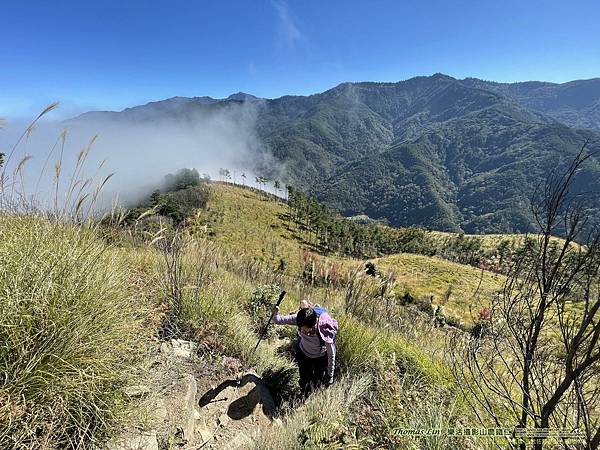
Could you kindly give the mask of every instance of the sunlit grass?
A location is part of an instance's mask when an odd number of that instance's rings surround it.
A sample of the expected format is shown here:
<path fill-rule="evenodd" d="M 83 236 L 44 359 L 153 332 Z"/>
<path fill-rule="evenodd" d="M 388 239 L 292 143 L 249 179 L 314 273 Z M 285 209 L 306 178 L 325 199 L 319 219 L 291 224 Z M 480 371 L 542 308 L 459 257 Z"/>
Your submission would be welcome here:
<path fill-rule="evenodd" d="M 408 292 L 413 296 L 425 301 L 433 298 L 433 304 L 438 305 L 442 304 L 448 315 L 459 318 L 466 324 L 472 323 L 476 311 L 484 307 L 490 307 L 492 297 L 502 289 L 505 280 L 504 276 L 472 267 L 448 261 L 442 259 L 410 254 L 400 254 L 377 259 L 376 263 L 383 268 L 394 269 L 396 273 L 399 293 Z"/>
<path fill-rule="evenodd" d="M 127 259 L 111 252 L 107 245 L 91 230 L 81 227 L 56 224 L 44 218 L 0 215 L 0 340 L 3 344 L 0 348 L 0 446 L 4 448 L 79 447 L 85 447 L 105 435 L 119 417 L 124 406 L 121 392 L 143 352 L 146 333 L 142 325 L 148 305 L 139 299 L 128 278 Z"/>

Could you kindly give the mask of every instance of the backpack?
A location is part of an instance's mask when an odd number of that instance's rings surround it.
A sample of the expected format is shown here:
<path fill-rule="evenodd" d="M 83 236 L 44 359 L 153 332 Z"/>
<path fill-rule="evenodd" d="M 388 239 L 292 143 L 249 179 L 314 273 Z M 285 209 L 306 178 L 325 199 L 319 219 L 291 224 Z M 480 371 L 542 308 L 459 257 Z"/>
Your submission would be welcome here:
<path fill-rule="evenodd" d="M 317 315 L 317 334 L 323 347 L 326 343 L 333 344 L 335 343 L 337 336 L 338 326 L 338 322 L 330 316 L 326 308 L 325 308 L 316 304 L 313 308 Z"/>

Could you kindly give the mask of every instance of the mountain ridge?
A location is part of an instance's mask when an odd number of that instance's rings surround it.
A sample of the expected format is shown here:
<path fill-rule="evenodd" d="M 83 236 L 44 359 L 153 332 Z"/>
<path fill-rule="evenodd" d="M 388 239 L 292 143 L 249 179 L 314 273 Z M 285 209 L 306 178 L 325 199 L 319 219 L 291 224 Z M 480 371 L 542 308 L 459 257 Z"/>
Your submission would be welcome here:
<path fill-rule="evenodd" d="M 274 99 L 261 99 L 241 92 L 219 100 L 204 97 L 186 98 L 178 97 L 127 109 L 119 113 L 95 113 L 105 117 L 131 121 L 178 120 L 200 120 L 226 108 L 246 107 L 251 112 L 257 137 L 264 149 L 279 164 L 259 165 L 253 170 L 300 187 L 348 215 L 366 214 L 375 219 L 385 219 L 394 225 L 416 225 L 442 230 L 475 233 L 498 232 L 526 232 L 533 228 L 530 199 L 540 181 L 558 165 L 573 156 L 586 141 L 590 151 L 600 150 L 600 78 L 559 84 L 543 82 L 497 83 L 471 78 L 460 80 L 440 73 L 396 82 L 376 82 L 342 83 L 323 92 L 307 96 L 285 96 Z M 592 157 L 583 176 L 595 191 L 600 191 L 600 164 Z M 592 203 L 600 212 L 600 201 L 597 197 Z M 93 116 L 79 116 L 75 121 L 84 121 Z"/>

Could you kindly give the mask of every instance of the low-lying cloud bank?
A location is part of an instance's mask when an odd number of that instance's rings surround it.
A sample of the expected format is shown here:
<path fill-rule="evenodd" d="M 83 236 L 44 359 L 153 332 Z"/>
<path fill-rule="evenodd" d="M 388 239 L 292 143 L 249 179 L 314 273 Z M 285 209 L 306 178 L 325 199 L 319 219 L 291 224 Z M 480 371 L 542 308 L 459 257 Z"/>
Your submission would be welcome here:
<path fill-rule="evenodd" d="M 81 181 L 79 187 L 89 178 L 94 177 L 100 183 L 108 174 L 115 173 L 103 190 L 102 204 L 108 205 L 117 197 L 120 203 L 129 204 L 139 201 L 153 189 L 160 186 L 166 174 L 175 172 L 182 167 L 195 168 L 202 174 L 207 174 L 218 180 L 220 168 L 226 168 L 241 181 L 241 174 L 245 172 L 247 181 L 254 180 L 254 168 L 272 164 L 272 160 L 262 147 L 255 133 L 256 116 L 259 105 L 246 102 L 228 102 L 218 107 L 180 108 L 169 110 L 147 106 L 128 110 L 123 113 L 89 113 L 67 122 L 52 121 L 51 113 L 27 133 L 13 153 L 12 148 L 29 124 L 8 121 L 0 132 L 0 151 L 11 156 L 6 165 L 5 176 L 13 181 L 12 190 L 23 189 L 28 196 L 34 195 L 38 201 L 48 203 L 55 195 L 54 177 L 56 163 L 61 166 L 60 197 L 64 198 L 72 182 L 72 176 Z M 77 161 L 82 153 L 87 158 L 78 168 Z M 66 129 L 64 145 L 61 136 Z M 32 157 L 20 164 L 28 156 Z"/>

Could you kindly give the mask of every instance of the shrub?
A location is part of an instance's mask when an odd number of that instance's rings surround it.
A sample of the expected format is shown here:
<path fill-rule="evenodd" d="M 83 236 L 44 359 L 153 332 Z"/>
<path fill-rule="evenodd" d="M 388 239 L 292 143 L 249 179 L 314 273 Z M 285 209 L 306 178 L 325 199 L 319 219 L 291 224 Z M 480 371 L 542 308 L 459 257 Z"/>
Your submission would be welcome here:
<path fill-rule="evenodd" d="M 378 271 L 377 267 L 376 266 L 373 262 L 369 261 L 365 264 L 365 273 L 370 276 L 374 277 L 377 275 Z"/>
<path fill-rule="evenodd" d="M 286 450 L 310 448 L 342 448 L 351 443 L 345 440 L 353 438 L 348 429 L 351 423 L 355 407 L 360 400 L 368 395 L 372 380 L 367 376 L 354 377 L 342 377 L 330 388 L 317 390 L 303 405 L 290 404 L 285 412 L 280 428 L 269 425 L 261 429 L 252 446 L 255 450 Z"/>
<path fill-rule="evenodd" d="M 490 335 L 492 331 L 492 327 L 490 321 L 479 321 L 475 323 L 470 332 L 473 337 L 477 338 L 481 338 Z"/>
<path fill-rule="evenodd" d="M 251 316 L 253 327 L 257 334 L 260 334 L 263 330 L 264 326 L 271 315 L 271 308 L 277 301 L 282 288 L 276 284 L 268 284 L 266 285 L 259 285 L 252 293 L 247 305 L 247 309 Z M 267 332 L 267 336 L 271 336 L 275 334 L 275 328 L 271 327 Z"/>

